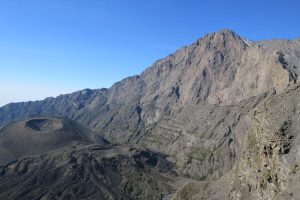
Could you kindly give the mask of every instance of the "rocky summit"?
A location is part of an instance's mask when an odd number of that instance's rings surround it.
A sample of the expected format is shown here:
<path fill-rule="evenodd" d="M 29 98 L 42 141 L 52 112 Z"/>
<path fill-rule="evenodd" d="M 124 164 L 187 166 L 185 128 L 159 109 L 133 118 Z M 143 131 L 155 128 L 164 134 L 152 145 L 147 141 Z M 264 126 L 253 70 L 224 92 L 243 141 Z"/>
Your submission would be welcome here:
<path fill-rule="evenodd" d="M 114 84 L 111 88 L 92 90 L 88 89 L 39 101 L 8 104 L 0 108 L 0 178 L 0 199 L 41 199 L 45 200 L 68 199 L 142 199 L 187 200 L 206 199 L 259 200 L 272 199 L 285 200 L 300 199 L 300 85 L 299 81 L 300 69 L 300 40 L 278 40 L 252 41 L 242 37 L 230 30 L 225 29 L 218 32 L 208 34 L 193 43 L 156 62 L 139 75 L 129 77 Z"/>

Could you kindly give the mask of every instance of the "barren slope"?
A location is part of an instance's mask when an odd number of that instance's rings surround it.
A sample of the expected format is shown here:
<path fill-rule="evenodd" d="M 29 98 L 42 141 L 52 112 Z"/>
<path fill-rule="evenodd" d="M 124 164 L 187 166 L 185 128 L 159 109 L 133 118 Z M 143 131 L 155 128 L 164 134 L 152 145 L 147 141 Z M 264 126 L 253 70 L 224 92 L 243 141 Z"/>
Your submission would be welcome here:
<path fill-rule="evenodd" d="M 170 164 L 166 161 L 164 157 L 147 151 L 125 146 L 110 146 L 106 147 L 95 145 L 90 146 L 79 146 L 75 149 L 66 149 L 47 153 L 41 156 L 22 158 L 4 167 L 0 167 L 0 199 L 11 200 L 30 200 L 34 199 L 51 200 L 65 200 L 69 199 L 76 200 L 83 199 L 92 200 L 97 199 L 101 200 L 136 199 L 149 199 L 158 200 L 162 198 L 164 194 L 170 192 L 171 188 L 168 183 L 174 177 L 170 168 Z"/>
<path fill-rule="evenodd" d="M 101 137 L 90 130 L 81 126 L 75 122 L 65 118 L 43 117 L 35 117 L 14 123 L 11 123 L 4 127 L 0 131 L 0 165 L 3 165 L 20 157 L 36 155 L 48 152 L 48 151 L 63 148 L 77 144 L 89 144 L 96 143 L 103 146 L 105 142 Z"/>

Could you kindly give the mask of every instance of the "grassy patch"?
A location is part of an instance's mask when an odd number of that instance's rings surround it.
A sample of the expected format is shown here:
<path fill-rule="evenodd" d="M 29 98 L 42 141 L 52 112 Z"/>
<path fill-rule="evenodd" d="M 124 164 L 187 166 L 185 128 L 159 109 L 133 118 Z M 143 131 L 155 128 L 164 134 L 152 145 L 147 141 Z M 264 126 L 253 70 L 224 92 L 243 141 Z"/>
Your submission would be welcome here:
<path fill-rule="evenodd" d="M 156 135 L 148 135 L 150 136 L 145 136 L 141 141 L 141 145 L 145 147 L 151 146 L 152 145 L 159 146 L 163 144 L 162 139 L 160 136 Z"/>
<path fill-rule="evenodd" d="M 254 147 L 256 149 L 258 147 L 258 143 L 257 138 L 254 134 L 250 134 L 249 136 L 248 134 L 248 143 L 249 147 L 253 149 Z"/>
<path fill-rule="evenodd" d="M 193 160 L 204 161 L 206 158 L 211 152 L 210 150 L 204 149 L 190 148 L 186 153 L 185 155 L 188 160 L 189 161 Z"/>

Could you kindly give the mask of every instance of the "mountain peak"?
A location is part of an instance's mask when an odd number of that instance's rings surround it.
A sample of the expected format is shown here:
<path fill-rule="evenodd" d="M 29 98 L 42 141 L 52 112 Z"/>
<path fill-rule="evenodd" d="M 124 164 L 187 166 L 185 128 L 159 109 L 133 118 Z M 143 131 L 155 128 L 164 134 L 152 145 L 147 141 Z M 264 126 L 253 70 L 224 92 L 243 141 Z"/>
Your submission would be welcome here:
<path fill-rule="evenodd" d="M 209 37 L 221 36 L 228 37 L 238 38 L 242 38 L 242 37 L 232 30 L 228 29 L 221 29 L 221 30 L 209 33 L 204 36 L 204 38 Z"/>
<path fill-rule="evenodd" d="M 235 32 L 229 29 L 221 29 L 221 30 L 207 35 L 210 36 L 213 38 L 221 38 L 222 40 L 231 41 L 235 41 L 239 42 L 246 44 L 245 39 L 239 35 Z"/>
<path fill-rule="evenodd" d="M 201 45 L 207 46 L 208 49 L 219 49 L 217 50 L 225 49 L 229 50 L 230 49 L 234 49 L 245 50 L 247 47 L 251 46 L 251 42 L 243 37 L 239 35 L 235 32 L 229 29 L 222 29 L 219 31 L 210 33 L 201 38 L 197 41 L 197 45 L 203 46 Z"/>
<path fill-rule="evenodd" d="M 223 28 L 225 29 L 222 29 L 216 32 L 217 33 L 224 34 L 237 35 L 239 35 L 233 31 L 234 30 Z"/>

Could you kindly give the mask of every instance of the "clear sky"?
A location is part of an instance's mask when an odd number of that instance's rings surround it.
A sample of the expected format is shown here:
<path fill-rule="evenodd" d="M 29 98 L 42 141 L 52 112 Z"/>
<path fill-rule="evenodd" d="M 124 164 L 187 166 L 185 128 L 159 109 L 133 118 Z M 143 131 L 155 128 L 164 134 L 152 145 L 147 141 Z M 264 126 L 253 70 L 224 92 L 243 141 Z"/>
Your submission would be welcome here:
<path fill-rule="evenodd" d="M 55 96 L 86 88 L 96 88 L 109 87 L 115 82 L 130 75 L 138 74 L 156 60 L 169 54 L 181 47 L 191 43 L 208 32 L 213 32 L 225 28 L 232 29 L 241 35 L 253 40 L 280 38 L 293 39 L 300 36 L 300 16 L 299 12 L 300 0 L 228 0 L 89 0 L 0 0 L 0 105 L 12 102 L 43 99 L 48 96 Z"/>

